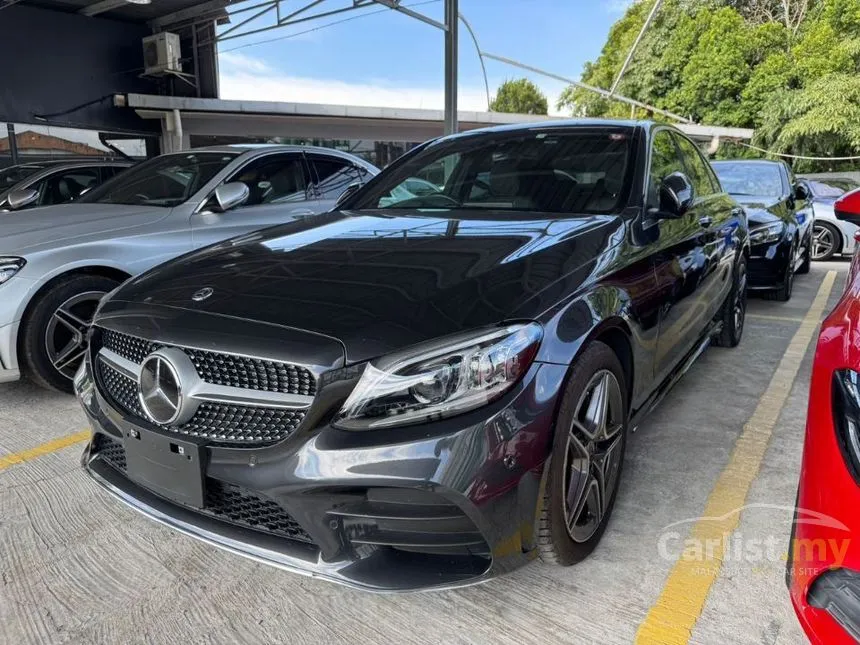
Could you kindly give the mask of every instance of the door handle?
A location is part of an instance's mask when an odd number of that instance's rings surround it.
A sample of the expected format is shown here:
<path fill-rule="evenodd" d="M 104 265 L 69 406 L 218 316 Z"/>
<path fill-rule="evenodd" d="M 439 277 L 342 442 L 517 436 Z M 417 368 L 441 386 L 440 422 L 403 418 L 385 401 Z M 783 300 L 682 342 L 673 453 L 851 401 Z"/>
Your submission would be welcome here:
<path fill-rule="evenodd" d="M 699 224 L 704 228 L 708 228 L 711 226 L 712 222 L 712 218 L 708 216 L 704 216 L 699 219 Z"/>

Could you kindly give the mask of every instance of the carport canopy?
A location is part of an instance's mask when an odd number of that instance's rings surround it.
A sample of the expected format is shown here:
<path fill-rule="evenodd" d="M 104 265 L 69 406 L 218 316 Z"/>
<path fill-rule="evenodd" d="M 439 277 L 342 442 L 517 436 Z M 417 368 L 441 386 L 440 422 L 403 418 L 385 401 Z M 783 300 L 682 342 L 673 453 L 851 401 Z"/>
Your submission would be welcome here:
<path fill-rule="evenodd" d="M 164 152 L 188 149 L 191 135 L 242 136 L 418 142 L 442 135 L 444 130 L 444 113 L 437 110 L 257 101 L 191 98 L 135 94 L 114 96 L 115 106 L 134 109 L 139 116 L 146 119 L 160 119 L 162 126 L 162 148 Z M 544 121 L 558 117 L 494 112 L 458 111 L 460 131 L 498 125 Z M 715 138 L 745 141 L 752 139 L 753 129 L 723 127 L 681 123 L 676 125 L 690 137 L 701 142 L 712 142 Z"/>

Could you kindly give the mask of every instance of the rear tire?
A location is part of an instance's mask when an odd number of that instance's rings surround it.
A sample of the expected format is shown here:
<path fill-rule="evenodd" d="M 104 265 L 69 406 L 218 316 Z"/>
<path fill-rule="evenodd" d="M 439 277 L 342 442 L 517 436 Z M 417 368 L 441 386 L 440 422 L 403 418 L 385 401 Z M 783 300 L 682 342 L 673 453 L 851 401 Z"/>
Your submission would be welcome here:
<path fill-rule="evenodd" d="M 556 420 L 552 454 L 539 520 L 537 542 L 540 557 L 545 562 L 566 566 L 580 562 L 594 550 L 603 535 L 613 508 L 622 472 L 628 422 L 627 389 L 623 369 L 617 356 L 608 346 L 600 342 L 594 342 L 585 349 L 573 363 Z"/>
<path fill-rule="evenodd" d="M 747 302 L 747 264 L 746 257 L 742 255 L 736 266 L 732 290 L 720 310 L 717 320 L 722 322 L 722 328 L 719 334 L 715 336 L 712 342 L 715 346 L 731 348 L 735 347 L 740 343 L 744 327 Z"/>
<path fill-rule="evenodd" d="M 87 332 L 97 305 L 103 295 L 116 287 L 120 283 L 110 278 L 95 275 L 80 274 L 63 277 L 57 280 L 39 298 L 26 316 L 22 324 L 19 351 L 26 376 L 39 386 L 68 393 L 73 392 L 72 377 L 84 356 L 87 346 Z"/>

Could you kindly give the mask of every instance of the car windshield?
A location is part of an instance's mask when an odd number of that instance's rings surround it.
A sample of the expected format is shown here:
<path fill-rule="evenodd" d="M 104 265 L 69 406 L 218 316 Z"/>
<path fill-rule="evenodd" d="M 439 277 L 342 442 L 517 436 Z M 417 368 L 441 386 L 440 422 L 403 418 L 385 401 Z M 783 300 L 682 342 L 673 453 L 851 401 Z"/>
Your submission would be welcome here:
<path fill-rule="evenodd" d="M 4 192 L 12 187 L 16 184 L 44 168 L 44 166 L 35 164 L 21 165 L 13 166 L 0 170 L 0 193 Z"/>
<path fill-rule="evenodd" d="M 825 198 L 837 198 L 845 193 L 855 189 L 860 185 L 853 180 L 846 178 L 837 178 L 833 179 L 826 179 L 806 180 L 811 190 L 814 197 Z"/>
<path fill-rule="evenodd" d="M 355 209 L 474 209 L 566 213 L 606 213 L 617 209 L 629 182 L 627 175 L 631 146 L 630 130 L 623 128 L 587 128 L 583 127 L 460 137 L 431 144 L 381 175 L 347 207 Z"/>
<path fill-rule="evenodd" d="M 762 163 L 728 163 L 722 162 L 712 164 L 724 190 L 733 195 L 780 196 L 785 193 L 779 168 L 776 164 Z"/>
<path fill-rule="evenodd" d="M 239 155 L 238 153 L 224 152 L 191 152 L 187 153 L 162 155 L 144 162 L 120 174 L 84 195 L 79 201 L 85 203 L 140 205 L 170 207 L 183 203 L 193 195 Z"/>

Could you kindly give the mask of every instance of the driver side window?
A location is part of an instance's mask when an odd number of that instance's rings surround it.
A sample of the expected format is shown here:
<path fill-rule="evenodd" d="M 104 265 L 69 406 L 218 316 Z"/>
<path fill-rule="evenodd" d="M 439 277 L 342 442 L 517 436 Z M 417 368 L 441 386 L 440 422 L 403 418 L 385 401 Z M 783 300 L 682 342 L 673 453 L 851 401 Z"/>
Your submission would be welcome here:
<path fill-rule="evenodd" d="M 242 207 L 287 202 L 299 202 L 307 200 L 308 174 L 301 153 L 265 155 L 252 160 L 228 179 L 227 183 L 240 182 L 249 187 L 249 197 Z"/>
<path fill-rule="evenodd" d="M 659 192 L 660 186 L 665 177 L 675 172 L 684 172 L 684 167 L 670 130 L 660 130 L 654 136 L 652 141 L 651 160 L 648 182 L 647 204 L 649 208 L 659 208 Z"/>

